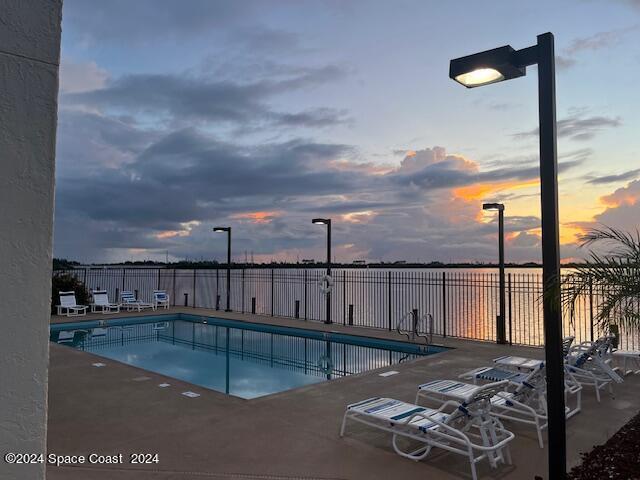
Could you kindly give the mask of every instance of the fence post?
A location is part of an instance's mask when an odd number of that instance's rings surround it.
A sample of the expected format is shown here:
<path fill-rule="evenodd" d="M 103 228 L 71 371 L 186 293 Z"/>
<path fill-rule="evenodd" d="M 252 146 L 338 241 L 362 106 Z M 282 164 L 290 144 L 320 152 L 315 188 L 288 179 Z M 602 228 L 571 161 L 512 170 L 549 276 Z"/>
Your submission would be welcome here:
<path fill-rule="evenodd" d="M 346 323 L 346 270 L 343 270 L 343 325 L 347 324 Z"/>
<path fill-rule="evenodd" d="M 446 338 L 447 334 L 446 322 L 447 306 L 447 301 L 446 278 L 446 273 L 444 270 L 442 273 L 442 314 L 443 334 L 443 338 Z"/>
<path fill-rule="evenodd" d="M 184 306 L 187 307 L 188 305 L 188 293 L 185 292 L 184 295 Z"/>
<path fill-rule="evenodd" d="M 593 282 L 591 277 L 590 276 L 589 285 L 589 297 L 590 319 L 590 341 L 594 341 L 594 321 L 593 296 Z"/>
<path fill-rule="evenodd" d="M 307 318 L 307 271 L 305 268 L 304 273 L 304 319 L 306 322 Z"/>
<path fill-rule="evenodd" d="M 256 297 L 252 297 L 251 304 L 251 312 L 252 314 L 256 314 Z"/>
<path fill-rule="evenodd" d="M 126 268 L 123 268 L 122 285 L 122 291 L 126 290 L 125 289 L 125 284 Z"/>
<path fill-rule="evenodd" d="M 512 298 L 511 277 L 512 273 L 508 273 L 508 294 L 509 306 L 508 313 L 509 335 L 509 344 L 512 345 Z"/>
<path fill-rule="evenodd" d="M 388 326 L 388 330 L 391 331 L 392 329 L 392 300 L 391 271 L 389 271 L 388 274 Z"/>
<path fill-rule="evenodd" d="M 196 270 L 194 267 L 193 274 L 193 301 L 192 299 L 193 304 L 193 308 L 196 308 Z"/>
<path fill-rule="evenodd" d="M 157 290 L 160 290 L 161 284 L 160 271 L 161 271 L 159 267 L 157 270 Z"/>
<path fill-rule="evenodd" d="M 245 269 L 246 268 L 242 267 L 242 287 L 241 292 L 242 290 L 241 299 L 241 312 L 245 314 Z"/>
<path fill-rule="evenodd" d="M 274 316 L 274 270 L 272 267 L 271 272 L 271 316 Z"/>
<path fill-rule="evenodd" d="M 349 304 L 348 309 L 349 307 L 349 318 L 348 323 L 351 327 L 353 324 L 353 318 L 354 308 L 353 304 Z"/>
<path fill-rule="evenodd" d="M 173 301 L 173 305 L 175 308 L 176 304 L 176 268 L 174 268 L 173 271 L 173 286 L 172 284 L 173 292 L 173 296 L 172 294 Z"/>
<path fill-rule="evenodd" d="M 295 300 L 295 318 L 298 319 L 299 319 L 299 312 L 300 302 L 299 300 Z"/>

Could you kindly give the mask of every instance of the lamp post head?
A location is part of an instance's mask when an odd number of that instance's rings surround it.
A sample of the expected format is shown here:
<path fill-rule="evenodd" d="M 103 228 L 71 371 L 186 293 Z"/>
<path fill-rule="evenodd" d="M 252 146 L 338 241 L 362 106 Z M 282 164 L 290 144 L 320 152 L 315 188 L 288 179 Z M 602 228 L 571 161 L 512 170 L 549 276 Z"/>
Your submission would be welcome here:
<path fill-rule="evenodd" d="M 503 211 L 504 209 L 504 204 L 498 203 L 484 203 L 482 206 L 483 210 L 494 210 Z"/>
<path fill-rule="evenodd" d="M 526 66 L 522 65 L 521 59 L 518 57 L 518 53 L 510 45 L 504 46 L 467 56 L 454 59 L 450 61 L 450 70 L 449 74 L 450 78 L 468 88 L 472 88 L 523 76 L 526 74 Z"/>
<path fill-rule="evenodd" d="M 213 230 L 213 232 L 221 233 L 222 232 L 227 232 L 231 230 L 231 228 L 229 227 L 214 227 Z"/>
<path fill-rule="evenodd" d="M 316 218 L 312 220 L 313 225 L 314 224 L 322 224 L 327 225 L 331 223 L 331 219 L 320 218 Z"/>

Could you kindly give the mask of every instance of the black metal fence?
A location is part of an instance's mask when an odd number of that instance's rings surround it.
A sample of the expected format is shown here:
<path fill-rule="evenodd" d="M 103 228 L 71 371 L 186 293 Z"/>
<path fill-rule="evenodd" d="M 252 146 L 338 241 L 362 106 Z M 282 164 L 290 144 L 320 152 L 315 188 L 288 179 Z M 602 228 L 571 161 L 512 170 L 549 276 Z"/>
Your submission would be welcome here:
<path fill-rule="evenodd" d="M 496 341 L 496 318 L 499 312 L 499 281 L 497 272 L 413 269 L 333 269 L 333 276 L 335 282 L 331 294 L 332 321 L 340 324 L 392 330 L 412 310 L 417 309 L 420 315 L 430 314 L 434 317 L 434 335 Z M 326 300 L 319 287 L 325 270 L 314 268 L 243 268 L 231 270 L 230 287 L 230 309 L 237 312 L 321 321 L 326 318 Z M 74 275 L 90 289 L 107 289 L 111 299 L 117 299 L 121 290 L 134 290 L 140 299 L 150 299 L 154 289 L 166 290 L 170 296 L 172 305 L 224 310 L 226 306 L 227 269 L 197 269 L 189 270 L 154 268 L 88 268 L 65 271 Z M 540 271 L 506 273 L 506 310 L 507 338 L 511 343 L 538 346 L 543 344 L 542 279 Z M 604 287 L 595 288 L 578 300 L 573 322 L 564 312 L 564 334 L 576 336 L 577 341 L 592 340 L 601 333 L 594 319 L 605 292 Z M 640 345 L 638 332 L 621 331 L 622 348 L 635 349 Z M 421 330 L 426 330 L 426 322 L 421 325 Z"/>

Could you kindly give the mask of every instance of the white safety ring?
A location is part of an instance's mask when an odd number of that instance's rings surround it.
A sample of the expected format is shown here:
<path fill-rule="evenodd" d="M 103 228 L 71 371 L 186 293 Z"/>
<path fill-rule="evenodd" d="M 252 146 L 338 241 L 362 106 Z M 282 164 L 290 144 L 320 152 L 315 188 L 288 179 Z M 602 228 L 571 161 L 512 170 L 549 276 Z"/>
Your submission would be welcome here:
<path fill-rule="evenodd" d="M 328 294 L 332 291 L 334 284 L 334 280 L 330 275 L 326 274 L 318 281 L 318 285 L 322 294 Z"/>

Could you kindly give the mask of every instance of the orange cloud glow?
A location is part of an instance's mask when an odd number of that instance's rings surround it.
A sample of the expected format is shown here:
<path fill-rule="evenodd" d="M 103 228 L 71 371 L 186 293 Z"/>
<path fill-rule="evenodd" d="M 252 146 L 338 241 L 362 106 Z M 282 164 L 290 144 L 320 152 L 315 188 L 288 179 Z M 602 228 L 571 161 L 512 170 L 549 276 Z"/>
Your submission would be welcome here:
<path fill-rule="evenodd" d="M 454 189 L 453 192 L 456 197 L 468 200 L 479 200 L 481 199 L 490 193 L 506 190 L 514 190 L 537 186 L 539 185 L 539 180 L 536 179 L 518 182 L 501 182 L 495 183 L 475 184 Z"/>
<path fill-rule="evenodd" d="M 230 216 L 231 219 L 247 220 L 251 223 L 257 224 L 261 224 L 270 223 L 274 217 L 278 216 L 278 212 L 259 211 L 257 212 L 250 212 L 235 214 Z"/>

